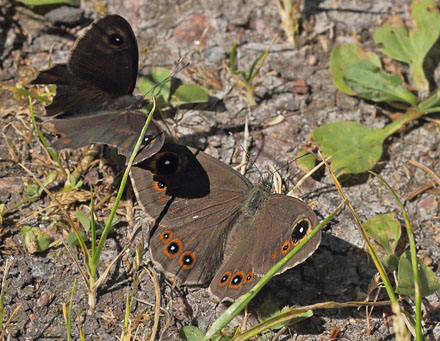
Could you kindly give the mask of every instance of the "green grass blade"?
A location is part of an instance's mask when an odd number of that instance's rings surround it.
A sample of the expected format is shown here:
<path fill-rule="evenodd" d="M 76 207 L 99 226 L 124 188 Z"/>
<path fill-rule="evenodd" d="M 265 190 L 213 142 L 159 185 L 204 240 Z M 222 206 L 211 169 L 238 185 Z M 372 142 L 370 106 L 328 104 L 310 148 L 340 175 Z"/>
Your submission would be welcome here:
<path fill-rule="evenodd" d="M 405 225 L 409 242 L 411 258 L 413 277 L 414 278 L 416 314 L 416 340 L 422 340 L 423 337 L 421 323 L 422 325 L 421 300 L 419 274 L 417 266 L 416 246 L 414 237 L 407 213 L 403 205 L 398 196 L 394 190 L 380 175 L 373 172 L 369 172 L 380 180 L 390 191 L 394 197 L 402 213 L 405 223 Z"/>
<path fill-rule="evenodd" d="M 90 264 L 96 268 L 103 250 L 107 236 L 110 231 L 111 226 L 115 216 L 118 205 L 122 197 L 129 174 L 130 169 L 143 141 L 146 132 L 152 118 L 153 114 L 155 110 L 155 100 L 153 100 L 153 106 L 149 114 L 145 124 L 138 139 L 137 143 L 129 160 L 129 162 L 122 178 L 121 183 L 113 207 L 101 236 L 95 255 L 90 259 Z"/>

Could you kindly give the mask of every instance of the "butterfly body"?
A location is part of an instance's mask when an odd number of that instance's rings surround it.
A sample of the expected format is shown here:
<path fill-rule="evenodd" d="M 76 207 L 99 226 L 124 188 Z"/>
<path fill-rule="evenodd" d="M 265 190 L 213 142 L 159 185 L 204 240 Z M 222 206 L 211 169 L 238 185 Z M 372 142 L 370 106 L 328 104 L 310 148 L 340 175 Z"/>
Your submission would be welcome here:
<path fill-rule="evenodd" d="M 317 224 L 317 217 L 308 206 L 298 199 L 268 192 L 265 188 L 252 185 L 248 179 L 220 161 L 202 152 L 179 145 L 165 144 L 161 151 L 132 169 L 131 178 L 138 199 L 147 213 L 155 221 L 150 233 L 150 250 L 153 261 L 162 271 L 186 285 L 208 285 L 212 294 L 222 300 L 234 300 L 254 286 L 257 280 L 304 238 Z M 317 235 L 283 269 L 283 271 L 305 260 L 319 245 L 321 235 Z"/>
<path fill-rule="evenodd" d="M 57 116 L 48 122 L 54 126 L 53 132 L 62 137 L 51 145 L 56 149 L 82 147 L 92 143 L 106 144 L 117 148 L 119 152 L 128 158 L 136 143 L 146 119 L 146 115 L 142 112 L 133 109 L 141 109 L 145 102 L 142 96 L 132 96 L 137 80 L 138 63 L 138 45 L 133 31 L 127 21 L 119 15 L 110 15 L 100 19 L 96 20 L 81 37 L 77 39 L 66 63 L 56 64 L 52 67 L 39 73 L 33 84 L 56 84 L 56 95 L 50 105 L 46 107 L 47 116 Z M 135 163 L 144 160 L 159 150 L 164 142 L 164 137 L 159 127 L 153 122 L 149 126 L 141 151 L 135 159 Z"/>

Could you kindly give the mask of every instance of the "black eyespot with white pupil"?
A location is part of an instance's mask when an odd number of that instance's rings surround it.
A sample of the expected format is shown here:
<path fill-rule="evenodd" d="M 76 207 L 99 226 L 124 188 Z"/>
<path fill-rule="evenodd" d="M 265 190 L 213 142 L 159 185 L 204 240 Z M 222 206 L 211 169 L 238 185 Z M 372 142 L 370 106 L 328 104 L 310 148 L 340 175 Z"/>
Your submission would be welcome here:
<path fill-rule="evenodd" d="M 114 45 L 115 46 L 121 46 L 124 42 L 124 40 L 122 36 L 116 33 L 114 33 L 110 35 L 109 40 L 110 44 Z"/>
<path fill-rule="evenodd" d="M 220 283 L 226 283 L 228 280 L 230 276 L 228 275 L 230 274 L 226 274 L 221 278 Z"/>
<path fill-rule="evenodd" d="M 171 242 L 167 247 L 167 249 L 168 253 L 173 255 L 177 254 L 180 250 L 180 248 L 179 244 L 175 242 Z"/>
<path fill-rule="evenodd" d="M 194 260 L 192 256 L 190 255 L 184 255 L 182 258 L 183 264 L 186 264 L 184 265 L 189 266 L 193 264 Z"/>
<path fill-rule="evenodd" d="M 164 175 L 171 174 L 175 173 L 177 171 L 179 164 L 179 160 L 177 156 L 175 154 L 171 153 L 164 153 L 164 154 L 160 156 L 156 163 L 157 168 L 157 172 Z"/>
<path fill-rule="evenodd" d="M 292 232 L 291 236 L 293 243 L 297 243 L 304 238 L 304 237 L 307 233 L 309 228 L 309 224 L 310 224 L 308 220 L 305 219 L 296 224 L 296 225 Z"/>
<path fill-rule="evenodd" d="M 163 237 L 161 237 L 165 240 L 169 239 L 170 238 L 170 234 L 168 233 L 163 233 Z"/>
<path fill-rule="evenodd" d="M 161 189 L 165 188 L 166 186 L 163 182 L 159 181 L 157 182 L 157 186 Z"/>
<path fill-rule="evenodd" d="M 243 279 L 242 275 L 236 275 L 232 278 L 231 283 L 231 284 L 235 286 L 240 284 L 241 283 Z"/>
<path fill-rule="evenodd" d="M 252 279 L 252 275 L 249 274 L 246 278 L 246 281 L 250 281 Z"/>

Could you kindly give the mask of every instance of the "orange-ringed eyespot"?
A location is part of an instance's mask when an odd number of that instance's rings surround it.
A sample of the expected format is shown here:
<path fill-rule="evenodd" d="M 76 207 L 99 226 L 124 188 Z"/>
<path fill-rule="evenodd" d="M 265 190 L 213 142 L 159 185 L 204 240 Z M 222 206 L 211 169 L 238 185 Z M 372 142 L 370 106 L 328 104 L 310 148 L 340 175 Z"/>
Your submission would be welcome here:
<path fill-rule="evenodd" d="M 158 192 L 162 192 L 166 191 L 167 187 L 165 182 L 158 180 L 154 179 L 155 181 L 153 183 L 153 189 Z"/>
<path fill-rule="evenodd" d="M 182 249 L 182 243 L 180 239 L 176 238 L 171 241 L 164 247 L 163 251 L 166 256 L 170 258 L 175 258 L 179 254 Z"/>
<path fill-rule="evenodd" d="M 285 255 L 289 252 L 291 245 L 289 240 L 288 240 L 284 242 L 281 247 L 281 254 L 283 255 Z"/>
<path fill-rule="evenodd" d="M 194 253 L 190 251 L 186 251 L 184 252 L 183 252 L 179 259 L 179 265 L 184 269 L 190 269 L 194 267 L 196 261 L 196 257 Z"/>
<path fill-rule="evenodd" d="M 300 221 L 294 226 L 294 227 L 291 234 L 292 241 L 295 247 L 297 243 L 299 243 L 307 234 L 310 226 L 310 222 L 308 219 L 304 219 Z"/>
<path fill-rule="evenodd" d="M 110 35 L 109 40 L 110 44 L 114 45 L 115 46 L 121 46 L 124 42 L 124 40 L 122 36 L 116 33 L 112 33 L 114 34 Z"/>
<path fill-rule="evenodd" d="M 254 277 L 254 275 L 252 271 L 250 272 L 246 275 L 246 277 L 244 283 L 246 284 L 252 282 Z"/>
<path fill-rule="evenodd" d="M 62 139 L 66 137 L 66 134 L 65 133 L 59 132 L 54 130 L 53 132 L 55 136 L 59 139 Z"/>
<path fill-rule="evenodd" d="M 242 271 L 237 271 L 233 276 L 229 284 L 229 288 L 236 289 L 240 287 L 243 281 L 244 277 L 244 272 Z"/>
<path fill-rule="evenodd" d="M 171 231 L 167 230 L 167 231 L 162 232 L 159 237 L 160 237 L 161 242 L 165 244 L 168 243 L 169 240 L 173 237 L 173 233 Z"/>
<path fill-rule="evenodd" d="M 226 285 L 227 284 L 230 277 L 231 276 L 231 272 L 230 271 L 226 271 L 228 272 L 225 272 L 221 278 L 218 283 L 218 285 L 222 287 Z"/>

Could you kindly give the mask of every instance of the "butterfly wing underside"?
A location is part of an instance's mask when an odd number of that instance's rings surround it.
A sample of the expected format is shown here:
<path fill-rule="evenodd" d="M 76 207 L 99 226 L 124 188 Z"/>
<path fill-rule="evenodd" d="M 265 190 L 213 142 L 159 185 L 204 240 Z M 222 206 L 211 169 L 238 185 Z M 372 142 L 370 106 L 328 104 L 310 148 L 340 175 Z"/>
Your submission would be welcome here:
<path fill-rule="evenodd" d="M 115 97 L 131 94 L 135 88 L 138 68 L 138 48 L 136 38 L 130 25 L 125 19 L 118 15 L 109 15 L 102 19 L 95 21 L 81 38 L 77 40 L 71 53 L 67 64 L 70 73 L 76 75 Z"/>
<path fill-rule="evenodd" d="M 119 15 L 110 15 L 100 19 L 96 20 L 80 38 L 76 41 L 66 64 L 56 64 L 51 68 L 40 72 L 32 84 L 56 84 L 56 94 L 51 104 L 45 108 L 48 116 L 58 116 L 49 122 L 54 125 L 54 132 L 61 137 L 51 145 L 57 150 L 65 148 L 78 148 L 93 143 L 106 144 L 117 148 L 120 154 L 126 156 L 127 161 L 133 150 L 147 117 L 142 112 L 133 110 L 142 106 L 144 98 L 132 95 L 136 82 L 138 66 L 138 49 L 136 39 L 129 23 Z M 139 162 L 149 157 L 158 151 L 164 143 L 164 137 L 159 127 L 152 121 L 146 134 L 146 138 L 134 162 Z"/>
<path fill-rule="evenodd" d="M 89 28 L 76 42 L 70 54 L 67 64 L 57 64 L 46 70 L 42 70 L 37 77 L 31 84 L 56 84 L 56 95 L 50 105 L 46 107 L 47 116 L 53 116 L 61 114 L 77 116 L 86 113 L 92 113 L 106 109 L 114 103 L 118 97 L 130 96 L 135 88 L 138 68 L 138 50 L 136 38 L 128 22 L 119 15 L 110 15 L 95 21 Z M 137 106 L 140 99 L 133 99 Z"/>
<path fill-rule="evenodd" d="M 51 145 L 57 150 L 68 148 L 74 149 L 86 146 L 92 143 L 101 144 L 105 144 L 117 148 L 119 153 L 125 156 L 127 161 L 133 151 L 146 120 L 146 115 L 140 111 L 131 110 L 131 111 L 104 112 L 99 115 L 78 118 L 66 119 L 54 119 L 48 122 L 53 123 L 53 132 L 60 137 Z M 139 152 L 135 159 L 135 164 L 153 155 L 160 150 L 164 142 L 165 136 L 155 122 L 151 121 L 149 125 Z"/>

